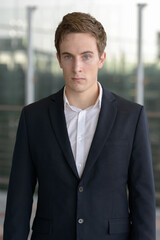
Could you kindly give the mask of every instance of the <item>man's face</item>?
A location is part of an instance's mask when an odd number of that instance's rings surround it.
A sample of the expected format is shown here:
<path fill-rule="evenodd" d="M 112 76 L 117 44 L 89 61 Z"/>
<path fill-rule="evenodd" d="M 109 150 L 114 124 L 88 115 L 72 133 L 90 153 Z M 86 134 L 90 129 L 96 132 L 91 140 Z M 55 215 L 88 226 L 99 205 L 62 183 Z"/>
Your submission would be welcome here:
<path fill-rule="evenodd" d="M 86 91 L 92 91 L 97 84 L 97 79 L 98 69 L 102 68 L 105 58 L 105 54 L 104 52 L 100 58 L 97 47 L 96 40 L 93 36 L 87 33 L 70 33 L 65 36 L 60 45 L 60 57 L 58 54 L 57 56 L 61 69 L 62 67 L 66 87 L 66 91 L 70 94 L 75 93 L 82 93 Z"/>

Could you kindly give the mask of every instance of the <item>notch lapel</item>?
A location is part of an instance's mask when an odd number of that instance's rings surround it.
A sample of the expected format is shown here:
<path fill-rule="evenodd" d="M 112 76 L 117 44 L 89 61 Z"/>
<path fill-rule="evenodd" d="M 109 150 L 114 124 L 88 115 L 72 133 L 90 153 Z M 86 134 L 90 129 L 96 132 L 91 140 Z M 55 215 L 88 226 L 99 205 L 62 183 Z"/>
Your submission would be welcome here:
<path fill-rule="evenodd" d="M 109 136 L 113 127 L 116 118 L 117 112 L 117 103 L 113 95 L 105 89 L 103 89 L 103 93 L 102 102 L 100 113 L 96 129 L 93 139 L 90 149 L 87 159 L 85 167 L 82 175 L 82 179 L 86 182 L 89 177 L 89 173 L 91 169 L 94 165 L 103 148 L 105 143 Z"/>
<path fill-rule="evenodd" d="M 79 179 L 79 177 L 76 166 L 72 151 L 67 130 L 65 117 L 64 112 L 63 92 L 63 89 L 62 88 L 59 92 L 51 96 L 51 103 L 49 106 L 49 113 L 52 127 L 62 151 L 63 151 L 65 157 L 75 176 Z"/>

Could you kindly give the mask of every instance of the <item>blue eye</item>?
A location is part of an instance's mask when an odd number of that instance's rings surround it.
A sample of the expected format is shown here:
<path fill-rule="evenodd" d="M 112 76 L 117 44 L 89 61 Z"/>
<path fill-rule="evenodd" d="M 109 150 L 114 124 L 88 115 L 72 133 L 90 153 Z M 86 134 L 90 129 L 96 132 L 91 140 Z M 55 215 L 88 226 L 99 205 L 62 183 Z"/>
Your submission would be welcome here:
<path fill-rule="evenodd" d="M 84 57 L 85 60 L 88 60 L 89 58 L 88 54 L 87 56 L 86 54 Z"/>
<path fill-rule="evenodd" d="M 71 58 L 71 56 L 70 57 L 69 55 L 64 57 L 68 60 L 72 59 Z"/>

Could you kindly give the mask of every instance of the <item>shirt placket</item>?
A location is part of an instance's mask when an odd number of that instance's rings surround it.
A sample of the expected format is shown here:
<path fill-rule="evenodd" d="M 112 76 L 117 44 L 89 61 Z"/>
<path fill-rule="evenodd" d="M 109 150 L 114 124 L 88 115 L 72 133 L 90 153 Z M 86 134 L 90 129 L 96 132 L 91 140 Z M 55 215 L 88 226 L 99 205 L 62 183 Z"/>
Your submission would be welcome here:
<path fill-rule="evenodd" d="M 81 175 L 83 170 L 84 154 L 85 151 L 84 146 L 85 148 L 84 141 L 85 124 L 85 112 L 87 112 L 83 110 L 78 113 L 77 126 L 77 131 L 76 148 L 76 164 L 80 177 Z"/>

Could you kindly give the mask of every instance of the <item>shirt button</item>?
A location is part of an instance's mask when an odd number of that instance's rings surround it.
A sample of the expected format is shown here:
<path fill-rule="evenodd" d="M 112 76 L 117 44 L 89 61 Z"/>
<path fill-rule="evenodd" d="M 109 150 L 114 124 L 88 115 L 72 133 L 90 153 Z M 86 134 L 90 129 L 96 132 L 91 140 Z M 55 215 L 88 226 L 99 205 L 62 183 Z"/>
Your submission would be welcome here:
<path fill-rule="evenodd" d="M 84 223 L 84 220 L 82 219 L 78 219 L 78 223 L 80 224 Z"/>
<path fill-rule="evenodd" d="M 82 164 L 78 164 L 78 167 L 81 168 L 82 166 Z"/>
<path fill-rule="evenodd" d="M 78 141 L 82 141 L 82 136 L 79 136 L 78 139 Z"/>
<path fill-rule="evenodd" d="M 83 187 L 81 187 L 83 186 L 79 187 L 79 192 L 83 192 Z"/>

